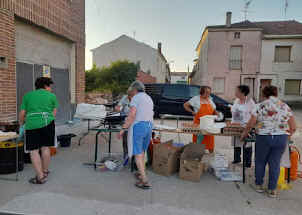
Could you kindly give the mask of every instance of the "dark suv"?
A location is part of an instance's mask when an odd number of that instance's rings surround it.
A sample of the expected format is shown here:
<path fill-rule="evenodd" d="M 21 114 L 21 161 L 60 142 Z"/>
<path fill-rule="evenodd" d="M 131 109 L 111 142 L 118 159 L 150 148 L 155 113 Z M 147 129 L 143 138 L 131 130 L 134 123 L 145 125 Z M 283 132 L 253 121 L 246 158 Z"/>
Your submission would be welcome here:
<path fill-rule="evenodd" d="M 194 96 L 199 95 L 200 90 L 200 86 L 195 85 L 175 84 L 145 84 L 146 92 L 153 99 L 154 105 L 154 109 L 155 117 L 159 117 L 159 115 L 163 114 L 180 115 L 191 116 L 191 114 L 184 109 L 183 104 Z M 219 97 L 213 94 L 211 96 L 213 101 L 216 105 L 216 109 L 224 115 L 224 119 L 227 118 L 231 118 L 232 116 L 229 106 L 227 106 L 231 104 Z"/>

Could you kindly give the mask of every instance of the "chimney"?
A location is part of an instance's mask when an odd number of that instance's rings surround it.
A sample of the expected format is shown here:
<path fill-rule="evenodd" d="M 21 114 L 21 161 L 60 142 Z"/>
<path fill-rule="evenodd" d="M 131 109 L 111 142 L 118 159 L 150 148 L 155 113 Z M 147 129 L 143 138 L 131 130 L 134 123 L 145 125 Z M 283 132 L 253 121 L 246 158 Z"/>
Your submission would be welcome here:
<path fill-rule="evenodd" d="M 226 15 L 226 27 L 231 27 L 231 22 L 232 12 L 227 12 Z"/>
<path fill-rule="evenodd" d="M 162 43 L 159 42 L 158 45 L 158 52 L 161 53 L 162 53 Z"/>

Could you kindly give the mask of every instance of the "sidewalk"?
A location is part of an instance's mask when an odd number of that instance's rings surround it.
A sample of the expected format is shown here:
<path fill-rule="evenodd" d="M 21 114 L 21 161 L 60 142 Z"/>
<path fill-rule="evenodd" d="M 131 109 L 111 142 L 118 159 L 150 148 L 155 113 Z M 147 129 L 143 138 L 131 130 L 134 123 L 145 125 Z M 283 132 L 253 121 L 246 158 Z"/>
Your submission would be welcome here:
<path fill-rule="evenodd" d="M 154 189 L 147 191 L 138 190 L 134 185 L 135 179 L 127 169 L 120 172 L 104 172 L 96 171 L 91 167 L 83 166 L 82 162 L 93 161 L 94 145 L 94 135 L 90 135 L 84 139 L 82 146 L 78 146 L 76 137 L 71 148 L 59 148 L 58 153 L 54 158 L 51 165 L 49 180 L 45 185 L 30 185 L 27 180 L 34 175 L 32 167 L 27 164 L 18 182 L 0 181 L 0 211 L 20 212 L 26 214 L 71 214 L 75 215 L 110 214 L 132 215 L 139 214 L 151 215 L 156 214 L 190 214 L 209 215 L 232 214 L 245 215 L 264 214 L 289 215 L 300 214 L 302 210 L 302 180 L 293 183 L 294 190 L 282 191 L 278 199 L 271 199 L 264 195 L 256 193 L 248 184 L 218 181 L 215 177 L 207 173 L 202 176 L 200 183 L 193 183 L 181 180 L 177 176 L 165 177 L 157 175 L 149 171 L 149 176 Z M 215 139 L 217 152 L 226 153 L 231 159 L 232 153 L 232 148 L 227 138 L 220 137 Z M 114 136 L 113 145 L 113 151 L 121 151 L 121 144 Z M 177 138 L 169 135 L 163 135 L 163 139 Z M 190 134 L 182 137 L 187 141 L 191 139 Z M 101 145 L 101 151 L 107 149 L 107 145 Z"/>

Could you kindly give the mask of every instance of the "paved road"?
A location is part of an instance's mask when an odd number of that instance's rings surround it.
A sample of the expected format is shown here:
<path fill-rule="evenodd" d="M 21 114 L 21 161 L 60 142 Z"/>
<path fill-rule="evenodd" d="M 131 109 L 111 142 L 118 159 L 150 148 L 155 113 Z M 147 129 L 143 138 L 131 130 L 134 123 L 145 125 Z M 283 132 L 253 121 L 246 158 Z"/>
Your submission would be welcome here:
<path fill-rule="evenodd" d="M 0 181 L 0 210 L 20 212 L 27 214 L 73 214 L 78 215 L 115 214 L 147 214 L 190 214 L 209 215 L 236 214 L 241 215 L 268 214 L 284 214 L 293 215 L 300 214 L 302 210 L 302 180 L 295 182 L 293 190 L 282 191 L 278 199 L 270 199 L 264 195 L 255 193 L 249 184 L 219 182 L 214 176 L 207 173 L 203 175 L 200 183 L 193 183 L 180 180 L 177 175 L 170 177 L 163 177 L 148 171 L 153 187 L 152 191 L 145 191 L 137 190 L 133 185 L 135 181 L 128 169 L 120 172 L 96 172 L 91 168 L 82 165 L 82 163 L 93 160 L 94 136 L 90 135 L 85 140 L 82 146 L 77 146 L 76 138 L 71 148 L 60 149 L 52 161 L 51 174 L 47 184 L 39 186 L 30 185 L 27 181 L 34 174 L 30 165 L 26 165 L 19 182 Z M 224 153 L 232 160 L 232 149 L 229 138 L 218 137 L 216 141 L 216 148 L 218 152 Z M 121 144 L 115 137 L 113 147 L 115 151 L 121 151 Z M 192 139 L 190 135 L 181 136 L 181 142 L 188 142 Z M 177 140 L 178 136 L 165 134 L 163 140 L 172 138 Z M 175 121 L 171 120 L 166 123 L 173 125 Z M 101 145 L 102 150 L 106 149 L 107 145 Z M 251 176 L 248 183 L 253 181 Z"/>

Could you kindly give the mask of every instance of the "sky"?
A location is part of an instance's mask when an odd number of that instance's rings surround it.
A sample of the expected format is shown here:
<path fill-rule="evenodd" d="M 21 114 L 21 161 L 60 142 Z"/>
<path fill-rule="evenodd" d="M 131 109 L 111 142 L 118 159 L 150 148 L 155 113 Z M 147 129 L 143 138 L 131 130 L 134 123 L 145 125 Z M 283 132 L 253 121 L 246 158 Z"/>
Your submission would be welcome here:
<path fill-rule="evenodd" d="M 225 18 L 227 10 L 232 12 L 232 23 L 244 21 L 244 14 L 243 12 L 245 0 L 212 0 L 208 1 L 204 0 L 86 0 L 86 69 L 92 68 L 92 55 L 90 50 L 115 39 L 123 34 L 127 35 L 156 48 L 158 42 L 162 42 L 162 52 L 170 63 L 171 71 L 182 72 L 192 69 L 193 61 L 196 57 L 195 49 L 201 37 L 204 28 L 208 25 L 218 25 L 225 24 Z M 247 19 L 251 21 L 265 21 L 296 20 L 302 23 L 302 0 L 288 0 L 288 6 L 286 15 L 284 10 L 286 0 L 253 0 L 250 5 Z"/>

